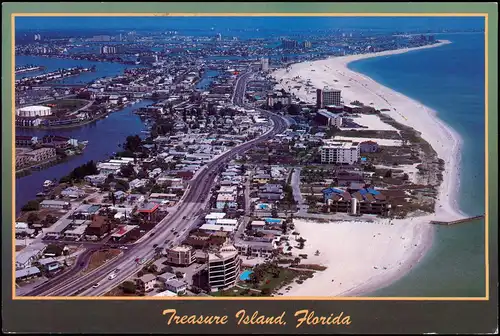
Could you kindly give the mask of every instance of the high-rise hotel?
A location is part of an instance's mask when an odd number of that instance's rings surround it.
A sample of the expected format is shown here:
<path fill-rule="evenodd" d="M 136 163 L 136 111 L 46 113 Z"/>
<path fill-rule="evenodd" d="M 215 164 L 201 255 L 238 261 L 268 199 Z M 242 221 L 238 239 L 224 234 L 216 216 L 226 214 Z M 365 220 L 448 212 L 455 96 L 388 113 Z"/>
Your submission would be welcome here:
<path fill-rule="evenodd" d="M 317 108 L 321 109 L 325 107 L 326 106 L 330 106 L 332 105 L 337 106 L 341 106 L 341 90 L 335 89 L 330 89 L 326 87 L 322 89 L 317 89 Z"/>

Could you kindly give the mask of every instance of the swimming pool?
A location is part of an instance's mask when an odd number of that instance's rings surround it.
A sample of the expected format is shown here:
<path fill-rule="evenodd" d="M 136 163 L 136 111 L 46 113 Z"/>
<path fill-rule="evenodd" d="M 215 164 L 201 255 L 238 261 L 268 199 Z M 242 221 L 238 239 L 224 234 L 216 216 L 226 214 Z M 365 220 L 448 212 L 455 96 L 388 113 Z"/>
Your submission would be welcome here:
<path fill-rule="evenodd" d="M 282 219 L 276 218 L 265 218 L 264 220 L 269 223 L 281 223 L 282 221 Z"/>
<path fill-rule="evenodd" d="M 240 280 L 245 281 L 250 280 L 250 275 L 254 272 L 250 270 L 245 270 L 240 276 Z"/>

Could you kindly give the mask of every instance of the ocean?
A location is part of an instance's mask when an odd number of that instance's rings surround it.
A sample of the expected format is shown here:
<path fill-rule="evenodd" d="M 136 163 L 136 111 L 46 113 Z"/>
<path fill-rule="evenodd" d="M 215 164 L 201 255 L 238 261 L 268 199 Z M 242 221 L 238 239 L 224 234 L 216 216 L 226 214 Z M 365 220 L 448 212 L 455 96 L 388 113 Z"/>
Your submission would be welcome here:
<path fill-rule="evenodd" d="M 458 199 L 460 209 L 469 216 L 485 214 L 485 74 L 484 33 L 472 33 L 460 34 L 437 35 L 437 38 L 449 40 L 453 43 L 441 47 L 409 52 L 404 54 L 379 57 L 361 60 L 349 64 L 349 69 L 363 74 L 388 87 L 424 104 L 437 112 L 438 117 L 458 132 L 463 140 L 461 155 L 461 176 Z M 436 227 L 433 246 L 420 263 L 409 273 L 398 281 L 367 296 L 395 296 L 468 297 L 485 295 L 485 231 L 484 220 L 448 227 Z"/>

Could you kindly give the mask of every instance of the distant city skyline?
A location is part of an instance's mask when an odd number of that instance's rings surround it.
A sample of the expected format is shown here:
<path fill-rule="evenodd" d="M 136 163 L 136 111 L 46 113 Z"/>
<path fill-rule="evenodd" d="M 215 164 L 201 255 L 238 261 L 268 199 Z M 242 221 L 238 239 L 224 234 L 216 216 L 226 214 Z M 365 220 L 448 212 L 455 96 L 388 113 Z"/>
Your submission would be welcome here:
<path fill-rule="evenodd" d="M 212 28 L 216 31 L 221 30 L 267 29 L 276 28 L 280 30 L 303 31 L 337 29 L 347 30 L 352 29 L 364 29 L 402 31 L 422 30 L 427 31 L 458 30 L 484 30 L 484 18 L 480 17 L 299 17 L 175 17 L 111 17 L 16 17 L 16 31 L 29 31 L 38 30 L 45 31 L 53 29 L 64 31 L 76 29 L 92 30 L 115 29 L 150 30 L 189 29 L 199 29 Z M 234 26 L 236 19 L 238 24 Z"/>

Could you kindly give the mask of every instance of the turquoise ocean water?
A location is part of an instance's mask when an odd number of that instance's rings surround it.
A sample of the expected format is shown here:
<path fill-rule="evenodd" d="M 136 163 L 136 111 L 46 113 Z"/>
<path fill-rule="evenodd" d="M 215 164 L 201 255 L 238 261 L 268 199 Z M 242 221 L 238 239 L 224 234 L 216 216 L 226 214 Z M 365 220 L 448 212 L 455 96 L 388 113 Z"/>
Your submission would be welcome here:
<path fill-rule="evenodd" d="M 348 65 L 350 69 L 368 76 L 380 83 L 416 100 L 437 111 L 438 117 L 457 131 L 464 140 L 461 155 L 461 178 L 458 199 L 460 209 L 468 215 L 484 214 L 485 210 L 485 89 L 484 85 L 485 75 L 484 33 L 473 34 L 460 34 L 438 35 L 438 39 L 447 39 L 453 43 L 441 47 L 357 61 Z M 433 246 L 420 263 L 407 275 L 390 286 L 368 294 L 373 296 L 485 296 L 485 290 L 485 230 L 484 221 L 477 221 L 450 227 L 436 227 Z"/>

